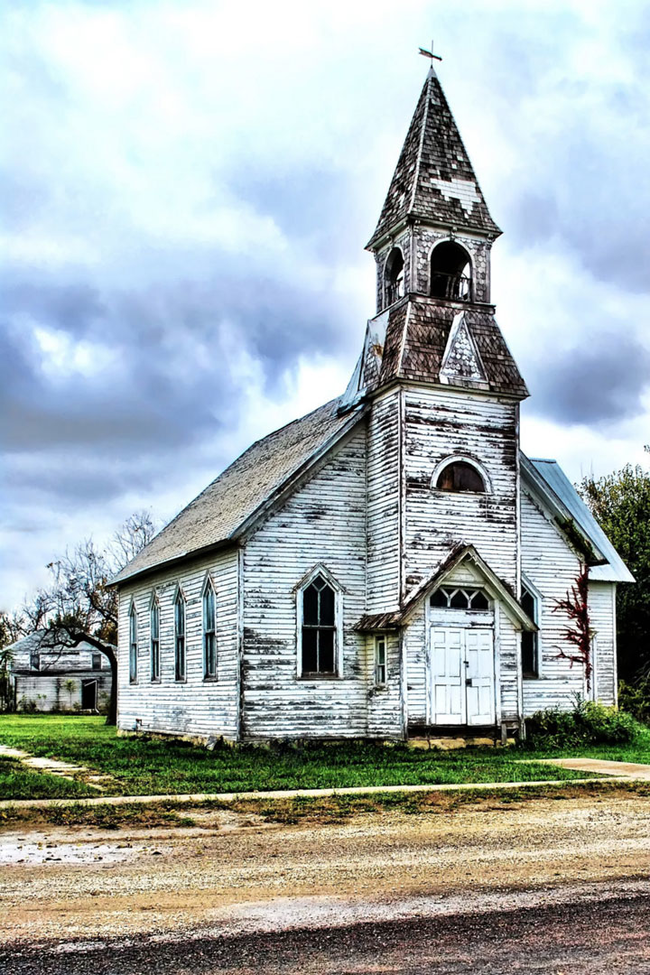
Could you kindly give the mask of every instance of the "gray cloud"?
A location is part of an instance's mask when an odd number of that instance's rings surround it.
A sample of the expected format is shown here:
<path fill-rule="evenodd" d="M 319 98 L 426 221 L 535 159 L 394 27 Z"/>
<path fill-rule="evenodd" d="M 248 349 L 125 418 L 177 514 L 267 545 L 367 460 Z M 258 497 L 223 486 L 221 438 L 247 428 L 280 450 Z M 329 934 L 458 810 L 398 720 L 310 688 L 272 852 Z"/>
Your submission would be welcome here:
<path fill-rule="evenodd" d="M 629 336 L 611 333 L 593 337 L 589 343 L 556 351 L 547 348 L 533 368 L 529 380 L 534 399 L 531 405 L 536 413 L 563 423 L 588 424 L 608 423 L 644 413 L 643 395 L 650 389 L 650 351 Z"/>

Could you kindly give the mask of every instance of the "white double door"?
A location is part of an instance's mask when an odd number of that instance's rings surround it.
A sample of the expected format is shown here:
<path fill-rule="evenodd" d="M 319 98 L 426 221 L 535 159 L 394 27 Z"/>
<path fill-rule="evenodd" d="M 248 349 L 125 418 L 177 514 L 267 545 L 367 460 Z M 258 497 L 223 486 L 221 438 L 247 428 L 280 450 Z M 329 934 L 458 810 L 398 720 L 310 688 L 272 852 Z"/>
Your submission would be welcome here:
<path fill-rule="evenodd" d="M 492 627 L 458 627 L 430 626 L 429 652 L 430 656 L 430 719 L 432 724 L 447 725 L 491 725 L 495 723 L 495 687 L 494 632 Z"/>

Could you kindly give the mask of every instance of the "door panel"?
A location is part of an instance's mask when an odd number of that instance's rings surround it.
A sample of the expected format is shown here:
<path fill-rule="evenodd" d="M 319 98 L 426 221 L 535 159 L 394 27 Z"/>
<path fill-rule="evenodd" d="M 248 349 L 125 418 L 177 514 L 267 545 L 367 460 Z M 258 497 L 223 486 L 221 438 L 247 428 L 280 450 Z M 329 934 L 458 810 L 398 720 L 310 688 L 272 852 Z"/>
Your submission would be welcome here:
<path fill-rule="evenodd" d="M 493 634 L 489 629 L 465 630 L 465 649 L 467 665 L 467 724 L 472 725 L 484 725 L 493 724 L 495 720 L 494 689 L 494 667 Z"/>
<path fill-rule="evenodd" d="M 464 707 L 465 700 L 463 691 L 464 677 L 464 648 L 463 633 L 462 629 L 444 628 L 434 628 L 430 630 L 431 638 L 431 679 L 433 722 L 440 724 L 463 724 L 465 720 Z"/>
<path fill-rule="evenodd" d="M 435 626 L 430 628 L 430 694 L 432 723 L 443 725 L 490 725 L 495 723 L 495 690 L 493 629 L 488 627 L 480 628 L 443 627 Z"/>

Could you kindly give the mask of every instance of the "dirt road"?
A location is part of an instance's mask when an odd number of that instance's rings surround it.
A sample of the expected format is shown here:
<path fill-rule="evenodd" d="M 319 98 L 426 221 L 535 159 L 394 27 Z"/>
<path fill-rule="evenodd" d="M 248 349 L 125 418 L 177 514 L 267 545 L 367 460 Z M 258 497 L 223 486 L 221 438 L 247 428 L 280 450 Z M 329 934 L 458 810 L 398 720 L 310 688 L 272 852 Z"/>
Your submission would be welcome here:
<path fill-rule="evenodd" d="M 511 804 L 489 801 L 445 813 L 411 816 L 394 812 L 359 816 L 339 825 L 273 826 L 223 810 L 206 814 L 200 829 L 119 831 L 57 830 L 0 834 L 0 965 L 8 973 L 121 973 L 315 972 L 507 972 L 650 972 L 650 799 L 632 794 Z"/>

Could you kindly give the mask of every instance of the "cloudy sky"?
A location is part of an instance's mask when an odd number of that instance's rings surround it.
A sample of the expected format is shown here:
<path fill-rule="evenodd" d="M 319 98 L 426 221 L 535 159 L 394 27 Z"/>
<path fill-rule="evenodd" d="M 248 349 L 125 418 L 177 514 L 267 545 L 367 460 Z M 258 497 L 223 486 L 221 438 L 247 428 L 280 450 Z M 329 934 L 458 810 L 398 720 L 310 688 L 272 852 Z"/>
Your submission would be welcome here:
<path fill-rule="evenodd" d="M 650 7 L 644 0 L 326 0 L 112 0 L 87 2 L 16 0 L 3 6 L 0 47 L 3 94 L 0 363 L 0 426 L 3 444 L 0 606 L 8 609 L 45 579 L 45 562 L 91 533 L 99 542 L 132 511 L 146 506 L 161 522 L 173 515 L 253 440 L 342 391 L 360 348 L 366 318 L 374 313 L 373 260 L 362 250 L 374 227 L 428 65 L 415 52 L 432 37 L 444 60 L 439 73 L 493 215 L 505 233 L 494 248 L 493 294 L 502 328 L 533 394 L 523 412 L 522 446 L 534 456 L 556 456 L 573 479 L 643 460 L 650 427 Z"/>

